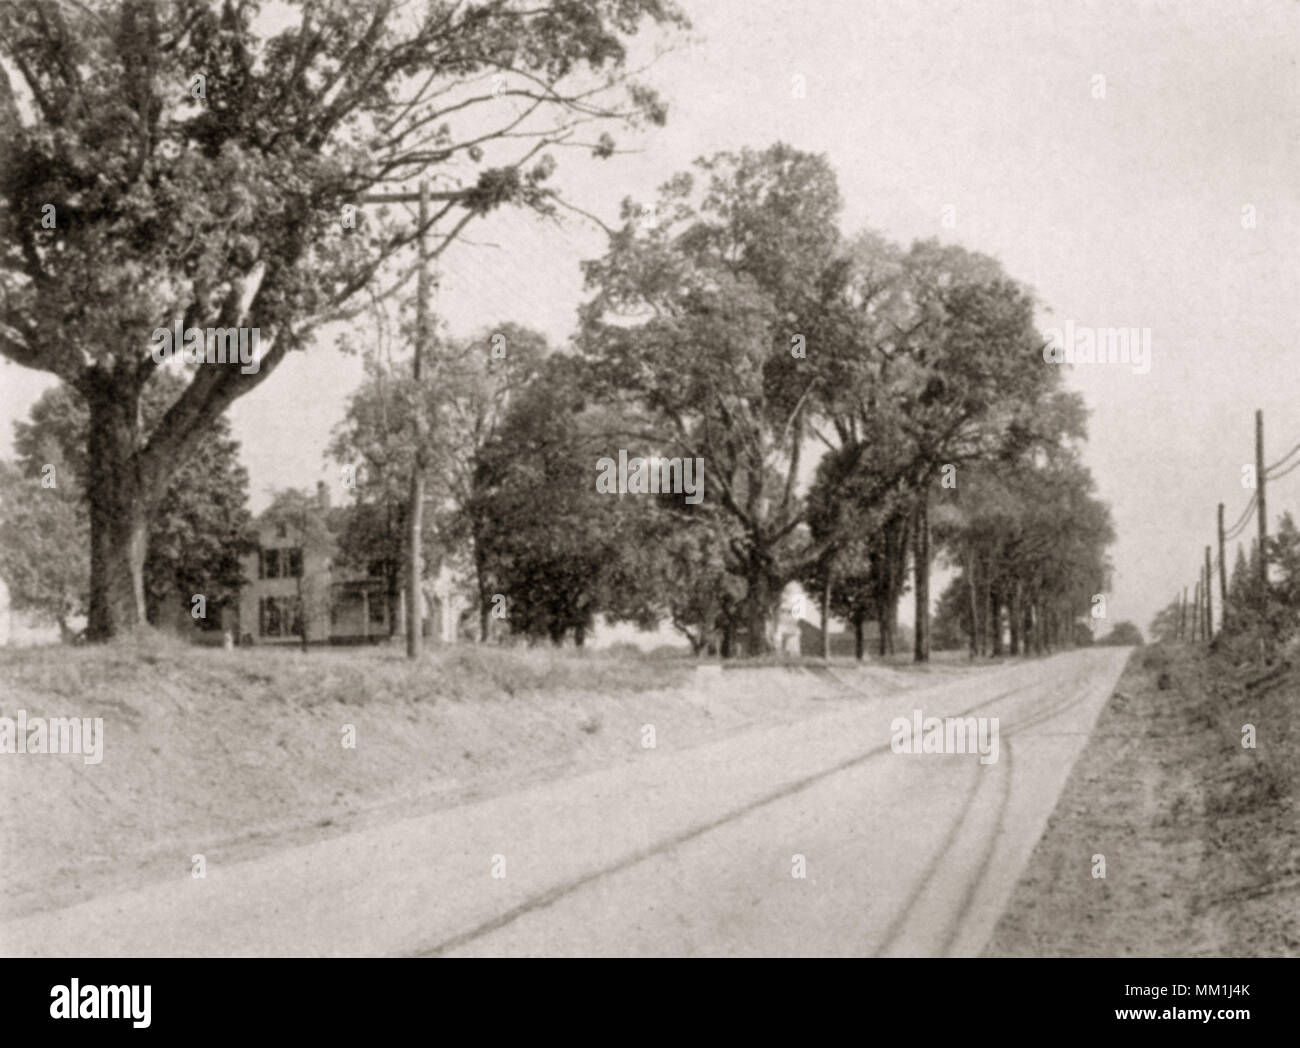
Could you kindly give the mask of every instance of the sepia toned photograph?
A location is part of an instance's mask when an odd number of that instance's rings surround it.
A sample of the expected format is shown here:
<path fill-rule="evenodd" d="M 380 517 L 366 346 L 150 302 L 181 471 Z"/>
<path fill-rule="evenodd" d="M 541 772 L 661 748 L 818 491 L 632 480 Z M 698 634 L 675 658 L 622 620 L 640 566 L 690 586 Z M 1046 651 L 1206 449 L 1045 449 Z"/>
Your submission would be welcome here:
<path fill-rule="evenodd" d="M 1225 960 L 1300 956 L 1300 3 L 1265 0 L 2 0 L 0 41 L 0 956 L 13 959 L 590 958 L 896 958 Z M 1247 977 L 1188 988 L 1156 967 L 1142 985 L 1121 977 L 1109 1019 L 1232 1024 L 1251 1019 Z M 110 985 L 63 963 L 37 1011 L 146 1029 L 162 985 Z"/>

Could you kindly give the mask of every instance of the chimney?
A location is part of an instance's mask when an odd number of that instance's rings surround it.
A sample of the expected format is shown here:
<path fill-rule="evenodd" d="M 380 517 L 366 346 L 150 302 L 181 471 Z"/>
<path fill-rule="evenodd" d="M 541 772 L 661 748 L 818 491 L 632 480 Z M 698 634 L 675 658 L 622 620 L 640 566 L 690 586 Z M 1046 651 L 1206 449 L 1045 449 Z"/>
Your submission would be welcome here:
<path fill-rule="evenodd" d="M 330 510 L 330 496 L 327 484 L 323 481 L 318 481 L 316 490 L 318 507 L 322 512 Z"/>

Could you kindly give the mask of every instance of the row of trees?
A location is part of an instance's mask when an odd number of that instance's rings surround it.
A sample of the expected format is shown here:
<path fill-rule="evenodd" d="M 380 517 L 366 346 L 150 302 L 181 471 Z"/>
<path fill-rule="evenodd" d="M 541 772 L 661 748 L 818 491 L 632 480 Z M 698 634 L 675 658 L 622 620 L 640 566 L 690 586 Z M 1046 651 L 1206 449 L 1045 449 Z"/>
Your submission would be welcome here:
<path fill-rule="evenodd" d="M 1092 480 L 1072 449 L 1060 447 L 1040 455 L 1016 458 L 980 473 L 947 506 L 940 528 L 950 559 L 959 571 L 941 598 L 938 620 L 941 628 L 956 626 L 967 639 L 972 653 L 997 655 L 1048 651 L 1061 646 L 1091 641 L 1091 630 L 1083 624 L 1095 612 L 1105 613 L 1104 603 L 1094 606 L 1095 597 L 1104 599 L 1110 575 L 1104 548 L 1115 538 L 1107 507 L 1092 495 Z M 1077 434 L 1081 434 L 1081 419 L 1062 419 Z"/>
<path fill-rule="evenodd" d="M 336 538 L 342 564 L 384 573 L 393 624 L 404 574 L 408 480 L 415 463 L 417 399 L 423 401 L 428 492 L 434 507 L 424 559 L 432 567 L 450 554 L 474 585 L 480 638 L 489 636 L 494 599 L 517 634 L 581 642 L 598 614 L 647 626 L 670 620 L 698 650 L 766 652 L 776 603 L 789 582 L 798 582 L 853 629 L 861 657 L 867 623 L 875 623 L 880 655 L 894 651 L 899 605 L 911 577 L 919 593 L 936 555 L 956 570 L 935 620 L 940 642 L 994 655 L 1041 651 L 1074 642 L 1093 595 L 1105 590 L 1111 521 L 1077 455 L 1085 418 L 1079 399 L 1057 388 L 1057 371 L 1042 365 L 1028 295 L 987 258 L 926 242 L 904 251 L 871 234 L 843 242 L 835 231 L 836 185 L 823 160 L 779 146 L 702 161 L 704 186 L 683 175 L 665 188 L 678 229 L 646 229 L 632 203 L 605 257 L 587 270 L 593 291 L 572 348 L 559 353 L 538 333 L 507 323 L 468 339 L 438 338 L 428 375 L 417 384 L 400 349 L 415 335 L 409 312 L 379 313 L 344 345 L 365 354 L 365 375 L 329 448 L 356 496 Z M 60 570 L 33 572 L 20 597 L 63 615 L 85 603 L 85 560 L 42 557 L 20 533 L 84 549 L 87 411 L 73 392 L 60 388 L 43 397 L 18 433 L 7 569 L 21 581 L 25 565 L 57 561 Z M 149 619 L 176 593 L 231 594 L 238 582 L 238 556 L 249 548 L 246 481 L 223 419 L 214 437 L 176 478 L 150 529 L 146 573 Z M 594 464 L 622 448 L 641 455 L 689 456 L 704 461 L 709 498 L 693 506 L 677 494 L 611 498 L 596 491 Z M 183 378 L 161 369 L 147 387 L 145 425 L 182 391 Z M 62 483 L 52 499 L 17 490 L 47 463 L 56 463 Z M 786 214 L 790 202 L 813 203 L 821 192 L 822 239 L 807 238 L 808 214 Z M 802 246 L 808 279 L 781 268 Z M 719 240 L 720 213 L 749 239 Z"/>
<path fill-rule="evenodd" d="M 699 649 L 762 654 L 771 647 L 773 614 L 788 584 L 797 581 L 855 630 L 860 655 L 867 622 L 877 623 L 880 652 L 892 652 L 910 565 L 918 605 L 917 658 L 927 657 L 930 564 L 940 552 L 959 569 L 946 603 L 975 651 L 1001 652 L 1004 627 L 1014 652 L 1068 644 L 1109 577 L 1104 551 L 1114 532 L 1078 454 L 1085 418 L 1078 398 L 1059 389 L 1059 371 L 1043 363 L 1031 296 L 988 257 L 927 241 L 903 250 L 877 235 L 841 236 L 837 180 L 824 159 L 779 144 L 762 151 L 717 154 L 667 182 L 651 214 L 629 200 L 605 256 L 586 265 L 589 293 L 572 345 L 561 353 L 536 334 L 508 325 L 465 342 L 441 339 L 429 380 L 415 387 L 407 368 L 373 361 L 332 449 L 339 464 L 365 470 L 356 498 L 384 534 L 366 546 L 391 550 L 396 593 L 417 396 L 430 423 L 428 487 L 443 548 L 463 547 L 476 582 L 484 637 L 491 598 L 502 595 L 512 630 L 532 636 L 582 640 L 598 613 L 644 625 L 669 620 Z M 596 462 L 619 452 L 703 461 L 708 495 L 699 505 L 669 493 L 612 497 L 595 490 Z"/>

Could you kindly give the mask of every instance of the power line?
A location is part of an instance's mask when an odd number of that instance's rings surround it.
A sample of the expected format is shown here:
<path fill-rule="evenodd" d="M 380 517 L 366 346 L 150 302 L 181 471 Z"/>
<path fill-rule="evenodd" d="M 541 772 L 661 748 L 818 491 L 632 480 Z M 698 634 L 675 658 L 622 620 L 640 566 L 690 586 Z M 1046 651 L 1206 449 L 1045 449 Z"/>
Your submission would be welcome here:
<path fill-rule="evenodd" d="M 1270 480 L 1278 480 L 1300 467 L 1300 458 L 1296 462 L 1291 465 L 1285 470 L 1280 473 L 1268 473 L 1266 477 Z"/>
<path fill-rule="evenodd" d="M 1230 541 L 1235 541 L 1243 536 L 1253 518 L 1253 514 L 1243 522 L 1242 527 L 1233 532 L 1225 532 L 1225 542 Z"/>
<path fill-rule="evenodd" d="M 1252 514 L 1257 501 L 1257 496 L 1253 493 L 1241 514 L 1231 527 L 1225 530 L 1230 532 L 1238 530 L 1243 523 L 1250 518 Z"/>
<path fill-rule="evenodd" d="M 1251 497 L 1238 521 L 1225 531 L 1225 540 L 1235 539 L 1252 520 L 1257 503 L 1257 494 Z"/>
<path fill-rule="evenodd" d="M 1266 475 L 1271 479 L 1278 468 L 1283 465 L 1297 453 L 1300 449 L 1300 443 L 1299 443 L 1279 460 L 1265 469 Z"/>

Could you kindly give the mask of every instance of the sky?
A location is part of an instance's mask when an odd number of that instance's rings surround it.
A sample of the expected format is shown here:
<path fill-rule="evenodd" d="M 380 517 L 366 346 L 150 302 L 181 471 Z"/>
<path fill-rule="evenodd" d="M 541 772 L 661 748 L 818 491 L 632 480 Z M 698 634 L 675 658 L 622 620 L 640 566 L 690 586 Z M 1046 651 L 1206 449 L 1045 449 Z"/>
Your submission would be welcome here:
<path fill-rule="evenodd" d="M 619 141 L 637 151 L 600 162 L 575 151 L 560 156 L 559 182 L 571 200 L 613 225 L 624 196 L 649 201 L 658 185 L 702 154 L 781 141 L 827 156 L 839 177 L 846 234 L 870 227 L 901 243 L 928 236 L 990 254 L 1038 295 L 1043 327 L 1149 328 L 1153 355 L 1147 374 L 1120 363 L 1066 368 L 1065 385 L 1082 393 L 1090 410 L 1087 460 L 1117 525 L 1107 617 L 1146 625 L 1183 585 L 1193 584 L 1221 500 L 1231 524 L 1248 501 L 1241 466 L 1253 462 L 1254 411 L 1263 409 L 1268 463 L 1300 442 L 1300 67 L 1300 5 L 1289 0 L 1151 2 L 862 0 L 684 0 L 694 28 L 646 74 L 671 105 L 666 127 Z M 542 330 L 561 346 L 572 332 L 582 291 L 579 263 L 602 254 L 604 233 L 578 218 L 554 226 L 517 214 L 488 218 L 442 257 L 434 309 L 453 334 L 471 334 L 511 320 Z M 338 468 L 324 461 L 324 448 L 362 369 L 324 337 L 230 409 L 257 510 L 276 488 L 326 481 L 343 497 Z M 51 378 L 7 362 L 0 366 L 0 455 L 11 453 L 12 421 L 22 418 Z M 1270 528 L 1282 509 L 1300 510 L 1299 470 L 1269 489 Z"/>

